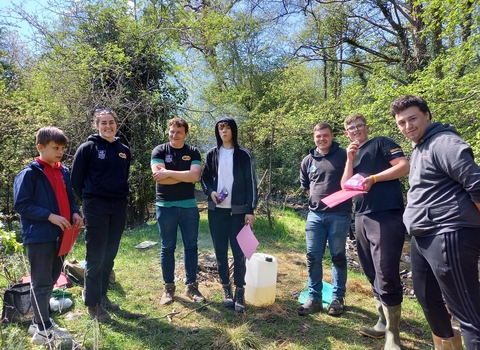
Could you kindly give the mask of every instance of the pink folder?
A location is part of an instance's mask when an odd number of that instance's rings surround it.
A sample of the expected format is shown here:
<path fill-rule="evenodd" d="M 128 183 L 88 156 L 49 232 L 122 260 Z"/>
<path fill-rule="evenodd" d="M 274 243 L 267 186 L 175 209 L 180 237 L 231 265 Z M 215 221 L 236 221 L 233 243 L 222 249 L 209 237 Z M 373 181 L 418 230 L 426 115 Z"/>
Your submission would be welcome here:
<path fill-rule="evenodd" d="M 331 208 L 355 196 L 359 194 L 367 193 L 366 191 L 356 190 L 347 190 L 343 189 L 343 190 L 338 191 L 326 197 L 321 200 L 324 204 Z"/>
<path fill-rule="evenodd" d="M 249 224 L 246 224 L 240 231 L 237 236 L 237 240 L 239 245 L 247 259 L 250 259 L 255 251 L 259 244 L 259 243 L 252 231 Z"/>

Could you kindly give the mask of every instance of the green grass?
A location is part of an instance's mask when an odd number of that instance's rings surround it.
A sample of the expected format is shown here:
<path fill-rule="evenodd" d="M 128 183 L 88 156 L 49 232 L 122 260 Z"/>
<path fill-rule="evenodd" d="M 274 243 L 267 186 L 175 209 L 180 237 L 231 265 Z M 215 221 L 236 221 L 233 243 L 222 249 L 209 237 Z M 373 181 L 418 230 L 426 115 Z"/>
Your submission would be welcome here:
<path fill-rule="evenodd" d="M 347 286 L 346 313 L 340 317 L 332 317 L 324 313 L 301 317 L 296 314 L 297 300 L 291 294 L 300 291 L 307 279 L 304 232 L 305 220 L 290 210 L 275 211 L 274 228 L 270 229 L 266 218 L 258 215 L 254 230 L 261 244 L 256 251 L 274 255 L 278 261 L 278 274 L 276 302 L 268 307 L 256 307 L 248 305 L 244 316 L 225 309 L 222 304 L 220 284 L 214 281 L 200 281 L 200 289 L 209 302 L 204 308 L 191 312 L 201 305 L 192 303 L 183 295 L 184 287 L 183 282 L 177 281 L 177 301 L 170 305 L 160 306 L 159 302 L 163 289 L 163 285 L 159 263 L 159 244 L 147 250 L 137 250 L 133 246 L 145 240 L 159 241 L 158 229 L 154 222 L 145 227 L 125 232 L 116 260 L 116 283 L 111 286 L 109 294 L 111 300 L 120 304 L 123 310 L 145 315 L 137 319 L 126 318 L 122 310 L 112 313 L 113 322 L 98 325 L 90 320 L 81 299 L 81 286 L 68 289 L 73 292 L 74 307 L 63 314 L 54 315 L 56 322 L 70 330 L 83 349 L 133 350 L 158 349 L 325 349 L 383 349 L 383 340 L 374 340 L 360 336 L 356 331 L 361 325 L 374 325 L 376 318 L 370 286 L 363 275 L 350 271 Z M 405 349 L 432 349 L 432 343 L 429 329 L 417 300 L 406 298 L 403 304 L 401 331 L 402 344 Z M 31 349 L 26 332 L 28 325 L 2 325 L 2 349 Z M 199 260 L 212 256 L 213 250 L 205 212 L 202 211 L 199 239 Z M 183 248 L 179 237 L 176 253 L 176 275 L 183 280 Z M 85 249 L 81 236 L 68 258 L 84 259 Z M 329 281 L 331 272 L 328 253 L 324 261 L 325 280 Z M 172 312 L 178 312 L 170 323 L 166 315 Z"/>

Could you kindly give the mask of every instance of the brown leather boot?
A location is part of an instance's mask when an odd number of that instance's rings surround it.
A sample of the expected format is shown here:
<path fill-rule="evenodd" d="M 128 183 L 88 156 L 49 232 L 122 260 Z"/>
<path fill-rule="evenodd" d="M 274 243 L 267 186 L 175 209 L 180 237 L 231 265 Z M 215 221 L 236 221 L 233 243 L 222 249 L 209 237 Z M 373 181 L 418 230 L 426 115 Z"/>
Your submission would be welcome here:
<path fill-rule="evenodd" d="M 107 311 L 100 305 L 95 305 L 97 306 L 88 306 L 88 314 L 90 315 L 91 319 L 97 319 L 99 323 L 100 322 L 106 322 L 111 320 L 111 318 Z"/>
<path fill-rule="evenodd" d="M 164 286 L 164 290 L 163 294 L 161 298 L 160 305 L 164 305 L 172 303 L 174 300 L 174 298 L 176 287 L 174 283 L 166 283 Z"/>
<path fill-rule="evenodd" d="M 187 284 L 185 294 L 192 300 L 197 303 L 200 303 L 205 301 L 205 297 L 202 295 L 198 289 L 198 282 L 192 282 L 194 283 Z"/>
<path fill-rule="evenodd" d="M 112 302 L 110 300 L 107 295 L 105 295 L 101 297 L 101 302 L 105 309 L 113 311 L 121 310 L 120 309 L 119 305 Z"/>

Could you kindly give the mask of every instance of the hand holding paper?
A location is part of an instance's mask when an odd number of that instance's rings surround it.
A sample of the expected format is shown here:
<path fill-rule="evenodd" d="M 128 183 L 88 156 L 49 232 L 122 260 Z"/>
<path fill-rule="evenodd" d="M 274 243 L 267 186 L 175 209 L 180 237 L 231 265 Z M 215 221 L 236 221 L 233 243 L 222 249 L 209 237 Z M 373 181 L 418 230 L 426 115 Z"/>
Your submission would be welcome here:
<path fill-rule="evenodd" d="M 249 224 L 246 224 L 240 231 L 237 236 L 237 241 L 239 245 L 247 259 L 251 260 L 250 259 L 255 251 L 259 244 L 258 240 L 256 238 L 253 233 Z"/>
<path fill-rule="evenodd" d="M 364 186 L 361 184 L 364 179 L 364 177 L 358 174 L 356 174 L 342 185 L 347 189 L 343 189 L 332 194 L 326 197 L 321 200 L 324 204 L 331 208 L 359 194 L 368 193 L 364 190 Z"/>

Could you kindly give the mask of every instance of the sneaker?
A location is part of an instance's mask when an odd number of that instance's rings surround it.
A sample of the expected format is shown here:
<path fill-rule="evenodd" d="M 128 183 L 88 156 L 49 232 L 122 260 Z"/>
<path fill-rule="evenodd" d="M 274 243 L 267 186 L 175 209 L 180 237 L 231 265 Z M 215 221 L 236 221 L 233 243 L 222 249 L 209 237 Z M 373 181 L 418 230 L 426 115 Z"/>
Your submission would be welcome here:
<path fill-rule="evenodd" d="M 42 331 L 38 330 L 34 334 L 31 340 L 31 343 L 37 345 L 51 345 L 54 347 L 57 345 L 61 344 L 66 347 L 67 343 L 73 344 L 73 337 L 66 332 L 60 330 L 60 328 L 53 324 L 49 329 Z"/>
<path fill-rule="evenodd" d="M 27 334 L 30 336 L 32 336 L 37 332 L 38 328 L 37 324 L 33 323 L 28 327 Z M 57 325 L 51 317 L 50 320 L 50 321 L 52 325 L 53 326 L 60 331 L 66 333 L 67 331 L 67 329 L 66 328 L 62 328 Z"/>
<path fill-rule="evenodd" d="M 329 306 L 328 310 L 328 314 L 331 315 L 336 316 L 334 315 L 339 315 L 343 314 L 344 310 L 344 299 L 342 298 L 338 299 L 333 299 Z"/>
<path fill-rule="evenodd" d="M 322 302 L 320 301 L 315 301 L 311 299 L 308 299 L 306 303 L 297 307 L 297 313 L 300 315 L 306 315 L 319 312 L 323 309 Z"/>
<path fill-rule="evenodd" d="M 223 305 L 227 308 L 234 308 L 235 303 L 234 302 L 232 294 L 231 285 L 229 284 L 225 284 L 223 285 L 222 286 L 222 291 Z"/>
<path fill-rule="evenodd" d="M 192 300 L 197 303 L 200 303 L 205 301 L 205 299 L 198 289 L 198 282 L 194 282 L 186 285 L 186 290 L 185 294 Z"/>
<path fill-rule="evenodd" d="M 235 311 L 238 313 L 244 313 L 245 307 L 245 300 L 244 296 L 245 292 L 245 289 L 241 287 L 237 287 L 235 293 Z"/>
<path fill-rule="evenodd" d="M 106 322 L 111 320 L 111 316 L 108 313 L 101 305 L 96 305 L 98 306 L 89 306 L 87 307 L 88 313 L 90 316 L 92 320 L 97 319 L 99 323 L 100 322 Z"/>
<path fill-rule="evenodd" d="M 108 310 L 115 311 L 120 310 L 120 308 L 118 304 L 112 303 L 109 299 L 107 295 L 105 295 L 101 297 L 101 301 L 102 305 L 103 306 Z"/>
<path fill-rule="evenodd" d="M 166 305 L 172 303 L 174 300 L 174 298 L 176 287 L 174 283 L 166 283 L 164 287 L 164 291 L 160 301 L 160 305 Z"/>

